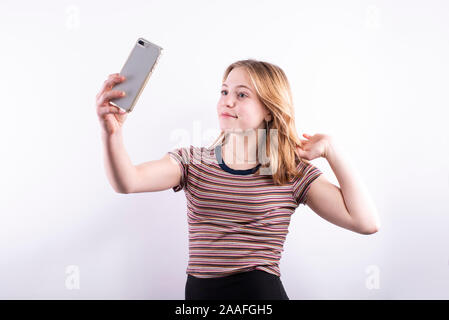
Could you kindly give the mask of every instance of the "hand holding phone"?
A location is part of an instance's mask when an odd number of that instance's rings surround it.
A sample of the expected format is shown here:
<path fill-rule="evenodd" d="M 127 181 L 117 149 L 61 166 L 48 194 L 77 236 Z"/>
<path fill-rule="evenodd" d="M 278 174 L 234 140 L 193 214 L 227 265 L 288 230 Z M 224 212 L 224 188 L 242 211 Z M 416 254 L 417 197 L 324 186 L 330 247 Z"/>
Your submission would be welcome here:
<path fill-rule="evenodd" d="M 96 110 L 99 121 L 104 133 L 108 135 L 111 135 L 117 132 L 122 127 L 127 115 L 126 111 L 122 110 L 115 106 L 110 103 L 110 99 L 117 97 L 123 97 L 124 91 L 119 90 L 115 90 L 114 86 L 118 83 L 121 83 L 127 79 L 125 79 L 117 73 L 116 73 L 108 76 L 108 77 L 104 82 L 101 89 L 96 96 Z"/>

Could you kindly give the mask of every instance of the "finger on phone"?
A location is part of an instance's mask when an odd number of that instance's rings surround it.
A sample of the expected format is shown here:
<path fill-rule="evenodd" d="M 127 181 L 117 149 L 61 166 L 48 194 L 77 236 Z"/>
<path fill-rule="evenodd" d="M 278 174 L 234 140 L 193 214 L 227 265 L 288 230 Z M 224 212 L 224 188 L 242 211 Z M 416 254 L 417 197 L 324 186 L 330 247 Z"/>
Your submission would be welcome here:
<path fill-rule="evenodd" d="M 112 113 L 116 113 L 116 114 L 120 113 L 120 108 L 113 106 L 104 106 L 106 107 L 101 107 L 98 112 L 98 114 L 101 118 L 102 117 L 107 114 Z"/>
<path fill-rule="evenodd" d="M 115 86 L 114 85 L 123 81 L 124 81 L 124 79 L 118 76 L 113 78 L 105 80 L 102 87 L 100 91 L 100 94 L 104 93 L 107 89 L 111 89 Z"/>
<path fill-rule="evenodd" d="M 117 90 L 110 90 L 112 91 L 108 91 L 103 94 L 100 100 L 100 105 L 102 105 L 106 102 L 114 98 L 118 98 L 123 97 L 127 94 L 123 91 Z"/>

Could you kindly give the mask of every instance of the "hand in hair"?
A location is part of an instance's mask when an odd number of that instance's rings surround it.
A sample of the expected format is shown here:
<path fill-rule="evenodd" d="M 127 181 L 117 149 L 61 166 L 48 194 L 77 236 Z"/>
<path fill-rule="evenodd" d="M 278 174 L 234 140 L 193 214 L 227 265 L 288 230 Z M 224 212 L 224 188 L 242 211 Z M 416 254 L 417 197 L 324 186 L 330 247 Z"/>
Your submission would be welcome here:
<path fill-rule="evenodd" d="M 302 148 L 299 146 L 297 146 L 297 151 L 300 157 L 310 161 L 319 157 L 326 157 L 328 147 L 331 141 L 331 136 L 324 134 L 316 134 L 312 136 L 306 134 L 302 134 L 307 140 L 300 140 L 302 144 Z"/>

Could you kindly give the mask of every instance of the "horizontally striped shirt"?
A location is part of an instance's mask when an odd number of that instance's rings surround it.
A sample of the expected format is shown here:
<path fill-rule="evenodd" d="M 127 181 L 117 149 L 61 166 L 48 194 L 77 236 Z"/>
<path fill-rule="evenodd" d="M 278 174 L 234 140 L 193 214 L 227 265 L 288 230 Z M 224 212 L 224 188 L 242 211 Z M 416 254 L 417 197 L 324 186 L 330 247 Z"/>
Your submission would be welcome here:
<path fill-rule="evenodd" d="M 304 173 L 299 177 L 295 177 L 286 185 L 275 185 L 271 175 L 261 175 L 255 174 L 260 165 L 246 170 L 234 170 L 227 166 L 221 157 L 221 144 L 213 148 L 191 146 L 178 148 L 168 152 L 178 163 L 182 173 L 179 185 L 173 187 L 174 193 L 184 189 L 187 202 L 187 215 L 189 235 L 189 260 L 186 273 L 199 278 L 210 278 L 221 277 L 244 271 L 261 270 L 280 276 L 279 265 L 292 214 L 300 204 L 304 204 L 310 185 L 322 172 L 312 164 L 301 161 L 296 168 Z"/>

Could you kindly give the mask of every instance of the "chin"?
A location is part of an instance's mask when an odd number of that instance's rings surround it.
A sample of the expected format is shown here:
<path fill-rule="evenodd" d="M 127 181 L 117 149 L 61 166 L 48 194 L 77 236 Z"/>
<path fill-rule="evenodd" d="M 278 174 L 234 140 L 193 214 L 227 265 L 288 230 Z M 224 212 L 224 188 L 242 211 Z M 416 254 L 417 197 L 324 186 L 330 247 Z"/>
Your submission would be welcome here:
<path fill-rule="evenodd" d="M 222 126 L 221 129 L 223 131 L 232 131 L 236 129 L 232 127 L 231 127 Z"/>
<path fill-rule="evenodd" d="M 228 123 L 223 122 L 225 121 L 220 121 L 219 119 L 220 128 L 223 130 L 228 129 L 233 129 L 234 127 Z"/>

